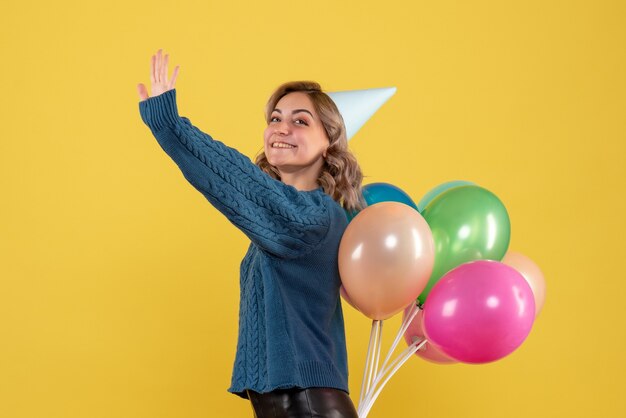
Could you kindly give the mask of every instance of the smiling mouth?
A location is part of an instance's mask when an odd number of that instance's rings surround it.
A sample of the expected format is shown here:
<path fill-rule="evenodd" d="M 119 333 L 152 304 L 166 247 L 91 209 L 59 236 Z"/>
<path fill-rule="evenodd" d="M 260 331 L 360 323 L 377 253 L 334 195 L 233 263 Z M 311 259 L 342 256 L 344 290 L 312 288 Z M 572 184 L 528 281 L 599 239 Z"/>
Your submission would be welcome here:
<path fill-rule="evenodd" d="M 274 142 L 271 146 L 271 148 L 281 148 L 286 149 L 293 148 L 297 148 L 297 146 L 296 146 L 282 142 Z"/>

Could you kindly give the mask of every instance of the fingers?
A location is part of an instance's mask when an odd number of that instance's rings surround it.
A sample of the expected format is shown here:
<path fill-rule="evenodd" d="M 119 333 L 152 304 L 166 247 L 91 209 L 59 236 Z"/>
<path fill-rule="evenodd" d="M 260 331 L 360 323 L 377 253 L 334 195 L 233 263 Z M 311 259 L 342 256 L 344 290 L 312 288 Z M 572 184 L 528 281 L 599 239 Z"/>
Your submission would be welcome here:
<path fill-rule="evenodd" d="M 160 53 L 164 50 L 160 49 L 158 54 L 157 57 L 159 64 L 157 68 L 157 80 L 159 80 L 159 83 L 163 84 L 163 54 Z"/>
<path fill-rule="evenodd" d="M 141 83 L 137 86 L 139 96 L 141 101 L 148 99 L 149 96 L 148 95 L 146 87 Z"/>
<path fill-rule="evenodd" d="M 168 63 L 169 55 L 168 57 L 167 53 L 162 61 L 161 76 L 161 82 L 165 84 L 169 83 L 168 82 Z"/>
<path fill-rule="evenodd" d="M 151 63 L 150 80 L 153 86 L 156 82 L 155 69 L 156 62 L 154 54 L 151 58 Z"/>
<path fill-rule="evenodd" d="M 151 57 L 150 79 L 152 84 L 152 93 L 157 95 L 163 92 L 163 87 L 166 91 L 175 88 L 175 85 L 179 71 L 179 66 L 175 66 L 171 80 L 169 79 L 168 74 L 169 54 L 162 55 L 163 50 L 159 49 L 156 54 Z M 140 97 L 144 98 L 148 98 L 147 91 L 145 91 L 145 86 L 141 87 L 137 86 L 140 90 Z M 154 92 L 158 90 L 158 94 Z M 146 95 L 142 95 L 144 91 Z"/>
<path fill-rule="evenodd" d="M 176 80 L 178 74 L 179 66 L 176 66 L 173 72 L 172 79 L 168 87 L 170 89 L 174 89 Z"/>
<path fill-rule="evenodd" d="M 156 56 L 156 60 L 155 77 L 157 83 L 161 83 L 161 54 L 161 50 L 160 48 L 157 52 Z"/>

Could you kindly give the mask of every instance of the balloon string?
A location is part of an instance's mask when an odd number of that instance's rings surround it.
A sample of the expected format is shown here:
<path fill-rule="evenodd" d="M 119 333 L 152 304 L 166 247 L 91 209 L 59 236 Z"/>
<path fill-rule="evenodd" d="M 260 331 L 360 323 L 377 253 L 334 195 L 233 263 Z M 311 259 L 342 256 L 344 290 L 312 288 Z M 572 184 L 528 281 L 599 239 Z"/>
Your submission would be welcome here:
<path fill-rule="evenodd" d="M 397 358 L 389 365 L 387 365 L 391 356 L 405 332 L 421 308 L 417 303 L 413 303 L 410 309 L 405 317 L 390 349 L 378 373 L 378 364 L 380 356 L 383 320 L 372 320 L 372 326 L 366 359 L 366 364 L 364 370 L 358 407 L 359 411 L 365 408 L 365 404 L 369 399 L 375 387 L 382 378 L 407 352 L 411 350 L 411 345 Z M 374 382 L 372 385 L 372 374 L 374 377 Z M 376 360 L 374 365 L 374 355 Z M 414 342 L 419 343 L 419 340 Z"/>
<path fill-rule="evenodd" d="M 365 391 L 370 388 L 366 388 L 368 370 L 370 365 L 370 356 L 373 352 L 373 342 L 375 333 L 376 325 L 376 320 L 372 320 L 372 325 L 368 347 L 366 358 L 361 388 L 360 395 L 359 404 L 360 406 L 364 398 Z"/>
<path fill-rule="evenodd" d="M 413 303 L 408 313 L 404 318 L 400 328 L 390 349 L 380 369 L 384 369 L 402 337 L 403 337 L 406 331 L 419 311 L 420 309 L 417 303 Z"/>
<path fill-rule="evenodd" d="M 367 384 L 365 390 L 366 395 L 370 389 L 373 378 L 375 373 L 374 369 L 374 365 L 376 353 L 379 349 L 380 336 L 380 332 L 381 328 L 380 329 L 381 320 L 374 320 L 372 326 L 374 334 L 374 341 L 372 349 L 372 355 L 368 369 L 368 375 Z"/>
<path fill-rule="evenodd" d="M 383 321 L 381 320 L 379 321 L 378 322 L 378 332 L 377 334 L 378 336 L 376 348 L 376 358 L 375 365 L 374 367 L 372 376 L 376 376 L 378 372 L 378 368 L 379 364 L 381 348 L 382 343 Z"/>
<path fill-rule="evenodd" d="M 414 343 L 410 346 L 410 350 L 408 350 L 404 356 L 387 377 L 376 391 L 370 401 L 368 398 L 366 407 L 363 413 L 363 415 L 359 414 L 359 418 L 366 418 L 370 411 L 374 403 L 380 394 L 380 393 L 384 387 L 390 379 L 405 362 L 416 352 L 421 348 L 428 342 L 425 338 L 423 341 Z"/>
<path fill-rule="evenodd" d="M 414 344 L 413 344 L 404 351 L 385 369 L 379 373 L 376 377 L 374 385 L 371 388 L 365 395 L 363 402 L 359 406 L 358 412 L 363 413 L 368 405 L 377 386 L 381 378 L 391 369 L 403 358 L 411 352 L 414 348 Z M 417 341 L 414 343 L 419 344 L 421 341 Z"/>
<path fill-rule="evenodd" d="M 415 353 L 414 346 L 417 344 L 421 344 L 425 339 L 417 339 L 402 352 L 385 368 L 377 375 L 372 386 L 370 391 L 366 395 L 366 401 L 368 397 L 369 398 L 374 389 L 373 388 L 378 384 L 385 374 L 386 374 L 402 359 L 410 353 Z"/>
<path fill-rule="evenodd" d="M 366 393 L 362 404 L 360 404 L 361 409 L 364 409 L 365 405 L 368 403 L 375 388 L 383 377 L 402 359 L 415 353 L 414 346 L 423 342 L 423 339 L 417 339 L 402 352 L 392 361 L 390 365 L 383 369 L 376 377 L 372 386 L 371 390 Z"/>
<path fill-rule="evenodd" d="M 413 303 L 408 313 L 404 318 L 393 343 L 390 348 L 386 358 L 381 367 L 381 369 L 385 369 L 389 360 L 400 340 L 415 317 L 420 309 L 417 303 Z M 371 385 L 371 381 L 368 381 L 367 389 L 365 390 L 366 396 L 369 391 Z M 361 404 L 361 400 L 359 400 L 359 405 Z"/>
<path fill-rule="evenodd" d="M 400 340 L 415 317 L 421 308 L 417 303 L 413 303 L 404 318 L 400 328 L 381 368 L 382 372 L 375 374 L 374 384 L 368 383 L 367 390 L 361 392 L 361 397 L 359 401 L 359 410 L 364 409 L 365 404 L 371 396 L 371 394 L 378 383 L 382 378 L 411 348 L 411 345 L 403 352 L 388 366 L 387 365 L 391 356 Z M 419 342 L 419 340 L 415 342 Z"/>

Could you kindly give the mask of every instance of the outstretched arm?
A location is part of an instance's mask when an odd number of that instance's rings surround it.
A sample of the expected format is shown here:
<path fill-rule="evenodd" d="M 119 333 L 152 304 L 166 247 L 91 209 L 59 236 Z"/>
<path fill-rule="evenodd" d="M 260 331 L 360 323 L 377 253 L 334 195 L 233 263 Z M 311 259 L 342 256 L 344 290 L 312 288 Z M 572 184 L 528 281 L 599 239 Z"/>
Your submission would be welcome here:
<path fill-rule="evenodd" d="M 323 201 L 313 194 L 303 193 L 291 186 L 274 179 L 264 172 L 246 156 L 201 131 L 191 123 L 189 119 L 178 115 L 175 88 L 140 102 L 139 108 L 142 119 L 150 129 L 163 149 L 176 163 L 187 180 L 236 226 L 240 229 L 254 242 L 267 251 L 277 256 L 291 258 L 302 254 L 313 248 L 325 237 L 330 223 L 328 210 Z"/>

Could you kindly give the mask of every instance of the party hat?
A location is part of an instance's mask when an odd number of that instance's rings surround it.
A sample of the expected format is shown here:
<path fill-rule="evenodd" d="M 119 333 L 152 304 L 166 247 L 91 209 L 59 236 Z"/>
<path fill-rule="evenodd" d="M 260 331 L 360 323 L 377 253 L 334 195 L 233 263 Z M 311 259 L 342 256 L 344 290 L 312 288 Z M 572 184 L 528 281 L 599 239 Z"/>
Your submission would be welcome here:
<path fill-rule="evenodd" d="M 380 88 L 332 92 L 326 92 L 335 103 L 344 120 L 348 140 L 359 130 L 390 97 L 394 95 L 396 91 L 396 87 L 388 87 L 384 88 Z"/>

